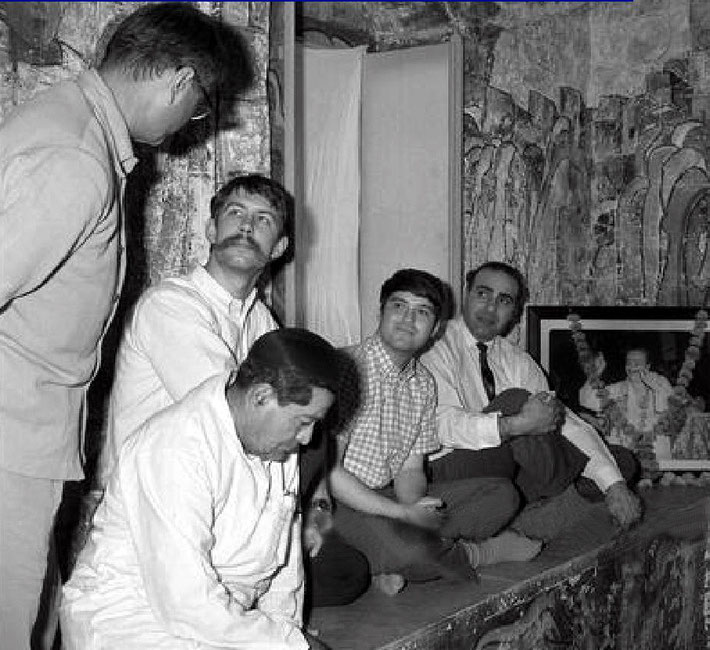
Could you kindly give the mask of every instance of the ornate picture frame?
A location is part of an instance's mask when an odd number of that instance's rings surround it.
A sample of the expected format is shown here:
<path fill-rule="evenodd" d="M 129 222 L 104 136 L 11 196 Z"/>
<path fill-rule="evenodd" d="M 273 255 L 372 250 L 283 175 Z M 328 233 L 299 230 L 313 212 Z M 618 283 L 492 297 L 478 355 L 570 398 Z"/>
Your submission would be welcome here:
<path fill-rule="evenodd" d="M 608 363 L 603 378 L 607 384 L 625 379 L 625 350 L 632 346 L 643 346 L 651 352 L 651 368 L 675 384 L 700 307 L 550 306 L 527 306 L 527 349 L 547 374 L 551 386 L 568 406 L 574 410 L 579 410 L 579 390 L 586 379 L 578 360 L 567 317 L 573 313 L 579 316 L 588 342 L 592 350 L 602 350 Z M 694 422 L 689 423 L 710 435 L 710 335 L 706 330 L 700 357 L 695 367 L 693 377 L 688 389 L 691 396 L 703 398 L 703 412 L 693 412 Z M 660 470 L 673 471 L 710 471 L 710 443 L 708 439 L 706 448 L 698 452 L 702 457 L 687 457 L 694 452 L 672 450 L 669 457 L 659 459 Z"/>

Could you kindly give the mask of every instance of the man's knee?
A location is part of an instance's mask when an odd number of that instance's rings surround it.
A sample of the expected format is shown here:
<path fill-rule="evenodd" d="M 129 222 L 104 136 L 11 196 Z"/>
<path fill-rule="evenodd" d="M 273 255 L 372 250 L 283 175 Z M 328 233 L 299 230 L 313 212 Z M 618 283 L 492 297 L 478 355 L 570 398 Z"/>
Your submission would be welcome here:
<path fill-rule="evenodd" d="M 513 482 L 505 480 L 499 480 L 495 486 L 486 508 L 489 515 L 489 525 L 480 538 L 485 538 L 498 532 L 513 519 L 521 507 L 522 501 L 520 494 Z"/>
<path fill-rule="evenodd" d="M 449 506 L 449 518 L 442 531 L 445 536 L 473 539 L 484 539 L 496 533 L 512 520 L 518 511 L 521 504 L 521 497 L 512 481 L 501 478 L 478 478 L 453 482 L 436 494 L 442 497 Z"/>
<path fill-rule="evenodd" d="M 353 602 L 367 590 L 370 580 L 370 571 L 369 564 L 365 555 L 355 548 L 345 543 L 337 534 L 333 534 L 323 545 L 319 554 L 314 558 L 308 558 L 307 563 L 310 585 L 312 606 L 316 607 L 325 606 L 341 606 Z"/>

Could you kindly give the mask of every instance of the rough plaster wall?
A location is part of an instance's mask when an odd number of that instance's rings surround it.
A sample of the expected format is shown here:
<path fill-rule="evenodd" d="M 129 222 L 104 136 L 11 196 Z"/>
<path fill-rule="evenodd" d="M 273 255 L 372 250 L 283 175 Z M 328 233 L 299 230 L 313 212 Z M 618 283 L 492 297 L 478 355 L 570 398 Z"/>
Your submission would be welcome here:
<path fill-rule="evenodd" d="M 361 38 L 376 50 L 441 40 L 456 29 L 464 38 L 464 210 L 463 257 L 467 268 L 489 259 L 505 259 L 528 272 L 533 304 L 697 304 L 704 300 L 710 279 L 710 224 L 707 175 L 710 108 L 710 4 L 703 0 L 637 0 L 632 3 L 601 2 L 481 3 L 385 3 L 303 3 L 303 12 L 319 29 Z"/>
<path fill-rule="evenodd" d="M 511 200 L 531 201 L 530 215 L 542 236 L 524 241 L 519 258 L 509 245 L 488 247 L 485 252 L 522 264 L 531 278 L 532 302 L 574 304 L 697 304 L 703 301 L 710 278 L 707 243 L 709 227 L 705 196 L 708 190 L 707 159 L 706 86 L 698 82 L 697 99 L 693 84 L 700 75 L 692 73 L 705 54 L 693 39 L 689 19 L 694 3 L 665 0 L 643 0 L 630 4 L 603 3 L 555 8 L 555 13 L 515 20 L 518 3 L 508 4 L 496 19 L 504 28 L 493 50 L 494 63 L 489 86 L 509 97 L 516 110 L 522 109 L 523 120 L 515 119 L 508 139 L 520 153 L 534 144 L 541 169 L 527 164 L 527 172 L 533 172 L 543 194 L 524 188 Z M 466 251 L 471 264 L 482 258 L 479 241 L 484 226 L 474 208 Z M 510 110 L 484 122 L 481 139 L 497 150 L 502 146 L 491 140 L 498 124 L 512 114 Z M 546 133 L 535 113 L 541 101 L 548 104 L 553 128 Z M 494 181 L 510 186 L 519 172 L 500 169 Z M 536 135 L 519 128 L 530 114 Z M 481 196 L 473 188 L 472 203 Z"/>
<path fill-rule="evenodd" d="M 196 125 L 196 129 L 207 129 L 205 141 L 197 146 L 190 146 L 187 138 L 177 139 L 157 152 L 139 149 L 140 164 L 130 178 L 127 200 L 133 245 L 130 249 L 126 294 L 137 294 L 145 284 L 182 270 L 195 261 L 204 261 L 208 252 L 203 227 L 209 214 L 209 200 L 217 186 L 236 173 L 243 171 L 268 173 L 270 168 L 269 115 L 266 85 L 266 71 L 269 55 L 269 2 L 197 2 L 197 6 L 204 11 L 219 16 L 227 23 L 241 29 L 251 46 L 256 61 L 256 85 L 236 106 L 221 106 L 220 130 L 215 134 L 214 124 Z M 129 2 L 50 3 L 60 5 L 62 13 L 56 36 L 61 45 L 61 64 L 48 66 L 17 62 L 11 59 L 9 32 L 6 22 L 0 22 L 0 120 L 6 111 L 62 78 L 70 77 L 85 68 L 93 59 L 95 51 L 101 47 L 99 37 L 105 27 L 136 8 L 139 3 Z"/>

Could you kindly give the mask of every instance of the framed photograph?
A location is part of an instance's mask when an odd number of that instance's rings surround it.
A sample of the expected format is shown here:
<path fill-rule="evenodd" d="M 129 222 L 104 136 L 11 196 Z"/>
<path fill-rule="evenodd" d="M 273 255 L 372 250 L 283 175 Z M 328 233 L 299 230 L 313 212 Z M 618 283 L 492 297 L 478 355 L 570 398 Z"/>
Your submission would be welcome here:
<path fill-rule="evenodd" d="M 626 351 L 631 348 L 643 348 L 647 350 L 651 369 L 674 385 L 684 359 L 699 307 L 561 306 L 527 306 L 527 349 L 546 372 L 551 386 L 568 406 L 575 411 L 580 411 L 579 391 L 587 380 L 578 360 L 567 316 L 572 313 L 579 314 L 588 343 L 593 351 L 603 353 L 606 366 L 601 378 L 609 385 L 626 380 Z M 688 392 L 696 399 L 679 440 L 670 448 L 656 448 L 661 470 L 684 471 L 710 470 L 710 356 L 710 332 L 706 331 L 700 358 L 696 364 Z"/>

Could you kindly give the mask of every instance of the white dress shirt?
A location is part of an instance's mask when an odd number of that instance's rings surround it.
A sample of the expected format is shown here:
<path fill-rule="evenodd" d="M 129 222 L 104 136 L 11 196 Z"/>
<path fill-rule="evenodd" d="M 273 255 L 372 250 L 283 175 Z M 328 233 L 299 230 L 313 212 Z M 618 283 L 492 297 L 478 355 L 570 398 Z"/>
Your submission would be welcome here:
<path fill-rule="evenodd" d="M 421 358 L 435 377 L 438 392 L 437 431 L 443 450 L 431 458 L 439 458 L 456 448 L 483 449 L 498 446 L 500 442 L 497 413 L 483 414 L 482 410 L 489 402 L 481 378 L 477 341 L 464 322 L 461 316 L 447 323 L 445 335 Z M 529 354 L 503 337 L 495 337 L 488 345 L 488 361 L 494 376 L 498 393 L 510 388 L 524 388 L 533 394 L 550 390 L 545 375 Z M 591 458 L 582 474 L 593 480 L 603 492 L 612 484 L 623 479 L 611 453 L 593 428 L 567 408 L 565 422 L 560 433 Z"/>
<path fill-rule="evenodd" d="M 297 453 L 284 462 L 265 461 L 245 453 L 237 435 L 225 396 L 226 374 L 207 380 L 175 405 L 150 420 L 125 443 L 94 519 L 91 535 L 64 590 L 61 612 L 63 641 L 67 649 L 193 650 L 212 648 L 259 648 L 271 650 L 309 647 L 302 633 L 303 576 L 300 537 L 300 516 L 295 515 L 299 481 Z"/>
<path fill-rule="evenodd" d="M 115 376 L 110 398 L 107 431 L 100 462 L 99 483 L 104 486 L 114 465 L 121 446 L 127 437 L 151 416 L 180 399 L 190 390 L 209 377 L 237 367 L 246 356 L 253 342 L 265 333 L 278 327 L 266 306 L 256 298 L 256 289 L 244 300 L 234 299 L 203 267 L 198 266 L 186 276 L 167 279 L 147 290 L 139 300 L 124 332 L 117 356 Z"/>

